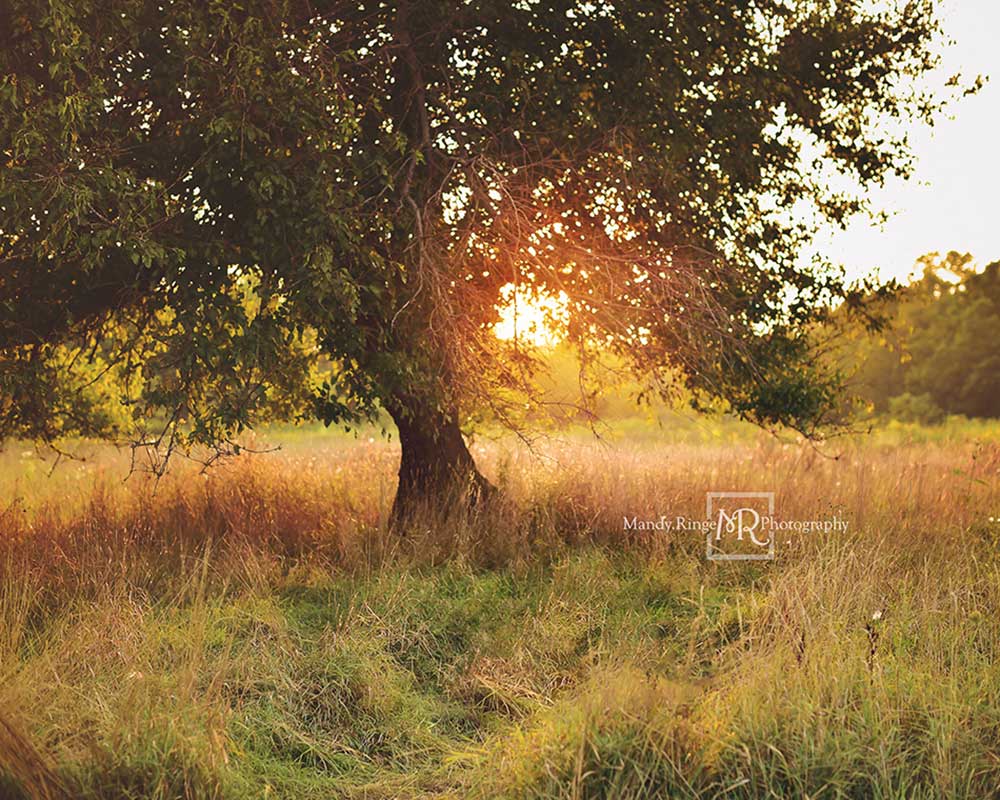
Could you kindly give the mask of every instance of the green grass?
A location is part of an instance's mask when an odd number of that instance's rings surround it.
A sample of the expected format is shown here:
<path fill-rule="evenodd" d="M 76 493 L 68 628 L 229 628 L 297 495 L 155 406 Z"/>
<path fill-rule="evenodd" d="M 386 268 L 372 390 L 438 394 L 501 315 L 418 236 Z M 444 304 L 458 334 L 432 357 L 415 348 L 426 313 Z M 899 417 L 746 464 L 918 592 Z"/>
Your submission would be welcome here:
<path fill-rule="evenodd" d="M 672 566 L 589 549 L 525 571 L 478 571 L 457 562 L 435 568 L 387 569 L 368 578 L 333 576 L 319 571 L 295 570 L 264 590 L 207 599 L 197 593 L 186 602 L 140 604 L 113 596 L 67 614 L 63 624 L 21 651 L 21 691 L 64 715 L 71 707 L 77 718 L 60 724 L 66 756 L 84 744 L 75 723 L 86 722 L 100 744 L 65 778 L 82 797 L 257 797 L 395 796 L 462 789 L 478 761 L 474 753 L 551 708 L 556 698 L 572 698 L 597 673 L 625 662 L 650 673 L 685 675 L 693 670 L 685 638 L 698 611 L 698 596 L 690 579 Z M 57 685 L 27 685 L 29 675 L 59 673 Z"/>
<path fill-rule="evenodd" d="M 843 797 L 847 798 L 984 797 L 1000 792 L 1000 455 L 993 427 L 955 423 L 919 437 L 893 429 L 842 444 L 838 459 L 769 437 L 665 446 L 653 431 L 610 446 L 548 441 L 547 459 L 497 445 L 479 444 L 479 457 L 513 502 L 491 518 L 431 520 L 402 541 L 384 531 L 394 453 L 383 441 L 297 443 L 274 457 L 237 462 L 205 477 L 183 467 L 158 486 L 138 476 L 122 485 L 119 457 L 102 453 L 14 503 L 23 453 L 7 453 L 0 583 L 0 797 L 149 798 L 450 798 Z M 621 515 L 656 511 L 696 514 L 707 490 L 774 489 L 787 515 L 806 519 L 835 509 L 852 521 L 847 535 L 795 538 L 772 564 L 708 563 L 697 536 L 623 537 Z"/>

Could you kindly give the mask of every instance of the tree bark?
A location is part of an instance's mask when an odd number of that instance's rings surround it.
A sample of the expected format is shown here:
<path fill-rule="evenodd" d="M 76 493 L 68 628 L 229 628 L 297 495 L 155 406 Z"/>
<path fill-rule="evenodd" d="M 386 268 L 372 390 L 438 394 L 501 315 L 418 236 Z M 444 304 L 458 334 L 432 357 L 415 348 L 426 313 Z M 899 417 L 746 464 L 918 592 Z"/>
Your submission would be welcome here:
<path fill-rule="evenodd" d="M 398 428 L 401 451 L 398 486 L 390 517 L 390 526 L 397 529 L 407 526 L 421 511 L 437 512 L 477 506 L 496 494 L 497 490 L 478 470 L 462 434 L 456 414 L 444 412 L 427 402 L 406 397 L 395 399 L 385 405 Z"/>

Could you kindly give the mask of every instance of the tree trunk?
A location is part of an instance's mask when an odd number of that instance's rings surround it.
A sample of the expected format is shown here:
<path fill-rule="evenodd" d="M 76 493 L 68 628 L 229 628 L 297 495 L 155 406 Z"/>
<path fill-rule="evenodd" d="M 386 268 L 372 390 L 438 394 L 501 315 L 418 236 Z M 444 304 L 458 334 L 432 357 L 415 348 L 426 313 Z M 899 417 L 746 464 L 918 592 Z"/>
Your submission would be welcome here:
<path fill-rule="evenodd" d="M 402 453 L 399 470 L 399 482 L 390 517 L 390 525 L 395 528 L 405 526 L 420 511 L 440 511 L 462 506 L 473 507 L 495 495 L 497 490 L 478 470 L 465 442 L 455 414 L 443 412 L 430 404 L 408 398 L 396 398 L 386 406 L 398 429 Z"/>

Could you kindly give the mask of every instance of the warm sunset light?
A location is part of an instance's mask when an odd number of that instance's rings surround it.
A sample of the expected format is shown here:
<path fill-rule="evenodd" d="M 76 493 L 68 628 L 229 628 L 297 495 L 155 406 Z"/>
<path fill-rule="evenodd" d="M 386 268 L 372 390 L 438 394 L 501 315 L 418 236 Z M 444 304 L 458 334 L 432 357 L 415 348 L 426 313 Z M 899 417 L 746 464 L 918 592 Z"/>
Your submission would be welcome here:
<path fill-rule="evenodd" d="M 494 326 L 495 335 L 502 340 L 514 340 L 535 347 L 552 347 L 563 339 L 569 315 L 567 306 L 568 298 L 562 290 L 556 295 L 541 291 L 532 291 L 524 286 L 517 288 L 512 284 L 506 284 L 501 290 L 501 302 L 499 306 L 501 321 Z"/>
<path fill-rule="evenodd" d="M 0 800 L 308 800 L 312 798 L 607 800 L 1000 799 L 1000 237 L 994 194 L 1000 179 L 1000 0 L 413 0 L 278 2 L 271 0 L 0 0 Z"/>

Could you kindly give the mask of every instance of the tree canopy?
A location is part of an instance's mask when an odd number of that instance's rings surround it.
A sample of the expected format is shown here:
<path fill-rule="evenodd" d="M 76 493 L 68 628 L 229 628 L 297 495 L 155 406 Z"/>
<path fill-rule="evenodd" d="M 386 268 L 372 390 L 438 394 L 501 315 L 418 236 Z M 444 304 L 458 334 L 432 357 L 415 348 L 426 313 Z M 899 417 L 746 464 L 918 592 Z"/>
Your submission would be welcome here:
<path fill-rule="evenodd" d="M 505 389 L 518 385 L 537 363 L 527 343 L 492 335 L 504 289 L 564 299 L 568 340 L 585 354 L 611 351 L 656 385 L 677 374 L 694 393 L 723 398 L 743 417 L 815 430 L 833 407 L 836 379 L 815 366 L 805 329 L 831 304 L 857 299 L 830 264 L 803 265 L 802 249 L 818 225 L 843 222 L 866 207 L 865 187 L 910 169 L 905 126 L 932 120 L 940 102 L 922 92 L 916 79 L 935 66 L 938 29 L 934 0 L 875 6 L 856 0 L 712 0 L 385 2 L 142 0 L 7 0 L 0 10 L 0 436 L 120 435 L 137 427 L 146 443 L 218 443 L 270 416 L 311 414 L 342 425 L 387 408 L 399 427 L 404 450 L 400 489 L 475 471 L 457 427 L 464 410 L 485 406 L 503 420 Z"/>

